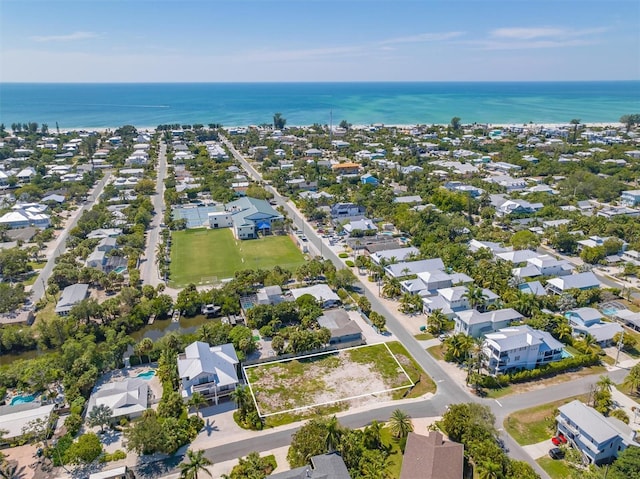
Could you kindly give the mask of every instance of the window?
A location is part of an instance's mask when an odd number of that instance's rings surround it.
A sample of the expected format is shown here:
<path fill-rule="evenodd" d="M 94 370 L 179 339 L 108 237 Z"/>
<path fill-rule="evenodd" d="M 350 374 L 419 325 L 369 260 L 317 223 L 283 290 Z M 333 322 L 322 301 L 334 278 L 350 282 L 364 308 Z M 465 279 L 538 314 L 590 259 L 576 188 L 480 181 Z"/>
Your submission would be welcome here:
<path fill-rule="evenodd" d="M 520 356 L 515 356 L 514 359 L 514 361 L 516 361 L 520 360 Z"/>

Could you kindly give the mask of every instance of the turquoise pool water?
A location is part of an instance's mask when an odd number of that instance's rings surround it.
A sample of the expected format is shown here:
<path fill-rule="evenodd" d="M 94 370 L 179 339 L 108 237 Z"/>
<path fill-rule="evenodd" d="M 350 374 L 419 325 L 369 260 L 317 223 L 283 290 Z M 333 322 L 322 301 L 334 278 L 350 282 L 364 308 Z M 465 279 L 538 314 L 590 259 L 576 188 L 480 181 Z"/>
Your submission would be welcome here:
<path fill-rule="evenodd" d="M 122 266 L 117 268 L 114 271 L 115 273 L 120 274 L 124 272 L 127 268 Z"/>
<path fill-rule="evenodd" d="M 564 359 L 573 357 L 574 356 L 565 349 L 562 350 L 561 358 Z"/>
<path fill-rule="evenodd" d="M 602 312 L 604 314 L 607 316 L 611 316 L 615 314 L 618 310 L 619 309 L 611 307 L 609 308 L 603 309 Z"/>
<path fill-rule="evenodd" d="M 30 395 L 21 395 L 13 397 L 10 403 L 11 406 L 29 403 L 34 401 L 36 398 L 36 396 L 32 394 Z"/>
<path fill-rule="evenodd" d="M 146 380 L 149 380 L 155 376 L 155 370 L 151 370 L 140 373 L 135 377 L 139 378 Z"/>

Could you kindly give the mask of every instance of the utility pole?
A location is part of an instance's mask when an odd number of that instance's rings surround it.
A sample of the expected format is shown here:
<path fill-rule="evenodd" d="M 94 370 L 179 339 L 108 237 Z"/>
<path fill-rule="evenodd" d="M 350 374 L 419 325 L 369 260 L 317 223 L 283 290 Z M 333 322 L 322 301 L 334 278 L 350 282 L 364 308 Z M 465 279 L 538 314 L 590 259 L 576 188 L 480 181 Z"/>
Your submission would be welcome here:
<path fill-rule="evenodd" d="M 619 356 L 621 348 L 622 350 L 624 334 L 624 328 L 621 333 L 620 337 L 618 341 L 617 348 L 616 359 L 614 365 L 615 366 L 619 365 L 618 364 Z"/>

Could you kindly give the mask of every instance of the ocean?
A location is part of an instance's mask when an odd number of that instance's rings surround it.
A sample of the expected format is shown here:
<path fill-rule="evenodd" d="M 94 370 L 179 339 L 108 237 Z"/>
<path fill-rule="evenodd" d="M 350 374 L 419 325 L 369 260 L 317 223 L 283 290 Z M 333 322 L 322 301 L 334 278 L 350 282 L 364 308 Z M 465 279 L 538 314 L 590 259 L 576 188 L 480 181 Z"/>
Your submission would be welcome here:
<path fill-rule="evenodd" d="M 282 83 L 201 83 L 39 84 L 0 83 L 0 121 L 9 129 L 13 122 L 35 122 L 48 124 L 52 130 L 58 122 L 60 129 L 113 127 L 128 124 L 140 127 L 154 127 L 160 124 L 218 123 L 229 126 L 271 123 L 274 112 L 281 112 L 288 125 L 337 124 L 343 119 L 353 124 L 416 124 L 449 123 L 453 116 L 461 117 L 463 123 L 565 123 L 578 118 L 584 123 L 617 122 L 623 114 L 640 113 L 640 81 L 620 81 L 616 82 L 466 82 Z"/>

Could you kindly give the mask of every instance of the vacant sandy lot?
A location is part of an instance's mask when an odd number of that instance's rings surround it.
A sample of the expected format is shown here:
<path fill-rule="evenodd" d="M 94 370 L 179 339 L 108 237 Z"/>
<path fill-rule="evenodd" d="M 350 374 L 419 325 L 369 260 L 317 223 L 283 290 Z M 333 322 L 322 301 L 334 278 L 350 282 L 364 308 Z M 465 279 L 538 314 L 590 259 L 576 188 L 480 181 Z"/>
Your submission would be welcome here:
<path fill-rule="evenodd" d="M 404 371 L 395 361 L 394 357 L 383 347 L 379 352 L 387 352 L 378 355 L 375 361 L 368 363 L 353 360 L 351 356 L 353 350 L 345 350 L 302 359 L 271 363 L 246 368 L 245 371 L 262 417 L 284 412 L 340 402 L 349 400 L 349 406 L 362 405 L 390 398 L 389 391 L 395 388 L 409 387 L 413 384 Z M 379 369 L 380 363 L 392 368 L 393 374 L 382 375 Z M 380 347 L 381 345 L 364 347 Z"/>

